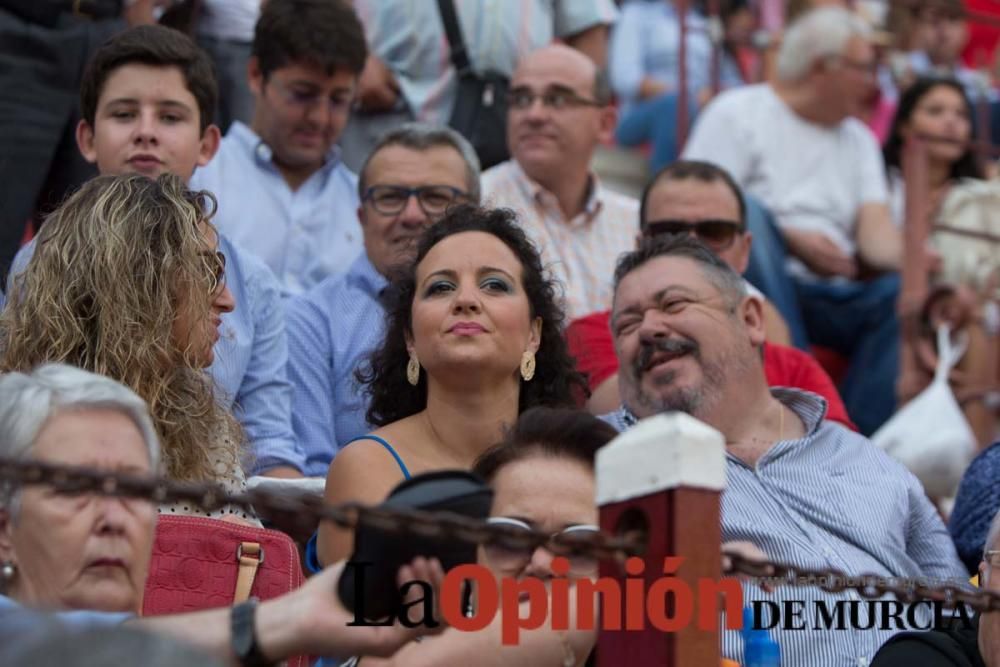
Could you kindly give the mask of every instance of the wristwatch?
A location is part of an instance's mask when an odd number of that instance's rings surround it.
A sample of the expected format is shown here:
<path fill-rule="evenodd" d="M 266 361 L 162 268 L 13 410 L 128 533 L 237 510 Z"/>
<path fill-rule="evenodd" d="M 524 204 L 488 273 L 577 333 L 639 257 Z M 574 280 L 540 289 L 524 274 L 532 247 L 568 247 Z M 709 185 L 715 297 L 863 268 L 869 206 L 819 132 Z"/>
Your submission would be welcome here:
<path fill-rule="evenodd" d="M 255 620 L 256 610 L 259 602 L 257 598 L 252 597 L 246 601 L 235 605 L 231 611 L 231 642 L 233 651 L 241 665 L 245 667 L 270 667 L 274 664 L 263 655 L 257 642 L 255 627 Z"/>

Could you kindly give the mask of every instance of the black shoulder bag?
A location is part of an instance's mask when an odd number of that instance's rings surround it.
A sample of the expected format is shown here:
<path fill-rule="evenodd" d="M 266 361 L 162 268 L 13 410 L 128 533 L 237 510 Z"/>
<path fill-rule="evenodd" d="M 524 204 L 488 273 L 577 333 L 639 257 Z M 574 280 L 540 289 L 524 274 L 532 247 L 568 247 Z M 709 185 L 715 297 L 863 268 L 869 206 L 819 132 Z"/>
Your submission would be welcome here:
<path fill-rule="evenodd" d="M 438 0 L 438 6 L 449 44 L 451 61 L 456 71 L 458 89 L 454 107 L 448 124 L 468 139 L 477 152 L 482 168 L 486 169 L 509 158 L 506 131 L 507 97 L 509 86 L 509 77 L 496 71 L 477 72 L 472 69 L 458 20 L 453 0 Z"/>

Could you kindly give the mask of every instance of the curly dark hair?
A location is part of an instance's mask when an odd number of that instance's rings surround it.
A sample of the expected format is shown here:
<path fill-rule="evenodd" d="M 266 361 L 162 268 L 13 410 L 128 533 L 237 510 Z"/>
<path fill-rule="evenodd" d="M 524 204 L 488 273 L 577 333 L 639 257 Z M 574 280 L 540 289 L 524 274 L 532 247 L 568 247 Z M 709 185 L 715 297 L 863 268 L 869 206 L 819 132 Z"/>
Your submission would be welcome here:
<path fill-rule="evenodd" d="M 530 306 L 532 318 L 541 317 L 543 327 L 534 379 L 523 384 L 519 397 L 519 414 L 532 406 L 562 407 L 575 405 L 577 396 L 587 396 L 586 385 L 582 375 L 578 373 L 563 336 L 565 316 L 558 302 L 556 283 L 548 277 L 537 250 L 517 222 L 515 213 L 508 209 L 488 209 L 469 204 L 452 207 L 445 216 L 426 231 L 419 241 L 415 260 L 396 274 L 385 294 L 387 317 L 386 334 L 381 344 L 355 372 L 356 379 L 365 387 L 371 401 L 366 417 L 371 424 L 383 426 L 417 413 L 425 408 L 427 399 L 427 381 L 423 373 L 416 388 L 407 382 L 405 371 L 409 356 L 406 346 L 406 336 L 412 333 L 412 306 L 416 290 L 416 268 L 432 248 L 448 237 L 465 232 L 483 232 L 499 238 L 518 258 L 523 268 L 523 284 Z"/>
<path fill-rule="evenodd" d="M 961 96 L 970 120 L 974 118 L 972 105 L 962 84 L 953 78 L 928 76 L 919 78 L 901 96 L 883 151 L 883 155 L 886 168 L 902 168 L 902 155 L 905 141 L 902 135 L 902 129 L 910 120 L 918 104 L 923 97 L 938 87 L 950 88 Z M 985 177 L 972 144 L 952 166 L 950 174 L 951 179 L 969 178 L 980 179 Z"/>

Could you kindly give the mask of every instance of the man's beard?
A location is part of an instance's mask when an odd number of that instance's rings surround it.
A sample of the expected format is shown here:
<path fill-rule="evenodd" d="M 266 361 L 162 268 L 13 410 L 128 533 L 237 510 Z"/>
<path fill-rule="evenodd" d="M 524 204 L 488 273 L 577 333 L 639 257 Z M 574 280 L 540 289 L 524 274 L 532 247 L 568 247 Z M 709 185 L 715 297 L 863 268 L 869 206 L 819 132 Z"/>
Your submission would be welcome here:
<path fill-rule="evenodd" d="M 643 342 L 631 369 L 635 388 L 635 405 L 628 406 L 635 412 L 650 415 L 677 411 L 697 416 L 719 398 L 726 377 L 721 364 L 707 363 L 702 358 L 699 344 L 691 338 L 663 339 L 648 343 Z M 654 387 L 659 391 L 651 391 L 642 385 L 643 377 L 648 371 L 646 367 L 656 353 L 663 353 L 690 356 L 702 370 L 701 382 L 694 386 L 677 387 L 671 390 L 667 389 L 677 380 L 678 372 L 672 369 L 662 373 L 654 380 Z"/>

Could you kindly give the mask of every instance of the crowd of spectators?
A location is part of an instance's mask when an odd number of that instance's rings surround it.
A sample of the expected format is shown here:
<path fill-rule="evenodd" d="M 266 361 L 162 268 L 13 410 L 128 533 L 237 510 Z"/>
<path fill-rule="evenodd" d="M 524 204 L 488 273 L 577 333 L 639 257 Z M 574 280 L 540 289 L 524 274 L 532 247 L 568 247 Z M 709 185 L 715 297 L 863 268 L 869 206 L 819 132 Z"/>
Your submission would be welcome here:
<path fill-rule="evenodd" d="M 1000 108 L 993 69 L 996 37 L 970 29 L 988 10 L 955 0 L 901 2 L 608 0 L 0 0 L 0 456 L 221 485 L 237 494 L 253 482 L 319 493 L 330 503 L 378 503 L 415 480 L 453 470 L 473 471 L 492 489 L 491 523 L 558 534 L 596 532 L 596 451 L 647 417 L 683 411 L 723 434 L 727 485 L 721 500 L 721 540 L 794 567 L 961 584 L 978 572 L 986 589 L 1000 590 L 1000 499 L 993 464 L 1000 446 L 1000 198 L 989 137 Z M 61 494 L 0 484 L 0 663 L 88 665 L 56 640 L 69 631 L 109 662 L 149 650 L 151 664 L 262 664 L 314 655 L 325 665 L 538 664 L 582 665 L 593 658 L 596 633 L 541 626 L 500 649 L 500 620 L 472 633 L 409 624 L 359 628 L 332 592 L 356 546 L 355 533 L 327 522 L 288 536 L 280 519 L 245 509 Z M 232 607 L 141 617 L 147 583 L 166 564 L 156 525 L 197 516 L 204 540 L 220 526 L 298 541 L 307 583 L 248 600 L 237 591 Z M 859 632 L 774 630 L 784 665 L 1000 665 L 1000 631 L 994 613 L 977 617 L 970 633 L 903 633 L 892 625 Z M 959 487 L 933 496 L 879 438 L 898 409 L 939 381 L 980 447 L 972 461 L 961 443 L 927 442 L 967 472 Z M 554 577 L 552 543 L 521 551 L 484 546 L 478 557 L 496 577 Z M 451 125 L 470 110 L 503 112 L 502 161 Z M 618 191 L 597 164 L 609 149 L 650 167 L 638 199 Z M 399 568 L 399 579 L 442 582 L 442 563 L 420 557 Z M 456 71 L 447 13 L 455 12 L 473 71 Z M 852 599 L 852 593 L 813 587 L 796 592 L 808 607 Z M 742 582 L 747 603 L 780 604 L 788 591 Z M 741 634 L 727 629 L 720 640 L 725 658 L 747 661 Z M 941 334 L 962 352 L 958 368 L 941 378 Z M 573 558 L 570 578 L 596 577 L 596 561 Z"/>

